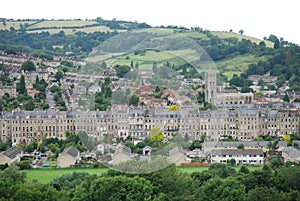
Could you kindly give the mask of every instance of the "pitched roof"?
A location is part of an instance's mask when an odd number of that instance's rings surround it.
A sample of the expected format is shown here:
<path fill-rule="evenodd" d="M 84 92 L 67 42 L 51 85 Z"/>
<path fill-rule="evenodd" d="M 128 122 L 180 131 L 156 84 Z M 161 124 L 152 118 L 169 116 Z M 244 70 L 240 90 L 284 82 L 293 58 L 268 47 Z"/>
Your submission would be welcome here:
<path fill-rule="evenodd" d="M 287 147 L 283 149 L 282 152 L 283 152 L 289 156 L 289 157 L 294 158 L 299 158 L 300 160 L 300 151 L 298 149 L 291 147 Z"/>
<path fill-rule="evenodd" d="M 74 157 L 77 157 L 80 152 L 76 147 L 71 146 L 71 147 L 66 148 L 64 151 L 64 153 L 66 153 Z"/>
<path fill-rule="evenodd" d="M 212 155 L 259 155 L 263 154 L 263 150 L 261 149 L 213 149 L 211 152 Z"/>
<path fill-rule="evenodd" d="M 262 146 L 265 147 L 268 145 L 269 141 L 234 141 L 230 142 L 216 141 L 212 141 L 210 142 L 204 142 L 203 145 L 205 147 L 213 147 L 217 148 L 228 147 L 237 147 L 242 144 L 246 147 L 253 147 L 258 148 Z M 278 146 L 287 146 L 286 142 L 284 141 L 279 141 L 278 144 Z"/>
<path fill-rule="evenodd" d="M 13 147 L 8 150 L 4 152 L 3 151 L 3 155 L 4 155 L 10 158 L 10 159 L 14 159 L 18 154 L 21 154 L 21 150 L 16 147 Z"/>

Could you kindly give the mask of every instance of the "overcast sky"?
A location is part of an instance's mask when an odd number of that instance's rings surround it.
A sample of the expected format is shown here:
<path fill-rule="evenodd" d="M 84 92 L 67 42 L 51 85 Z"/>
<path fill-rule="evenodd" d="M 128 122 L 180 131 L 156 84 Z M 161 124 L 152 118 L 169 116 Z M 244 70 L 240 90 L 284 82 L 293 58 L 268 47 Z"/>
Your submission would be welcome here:
<path fill-rule="evenodd" d="M 153 26 L 168 25 L 173 25 L 184 26 L 189 28 L 195 26 L 210 30 L 227 31 L 232 28 L 235 33 L 242 29 L 245 35 L 261 38 L 272 34 L 294 43 L 300 44 L 300 26 L 299 28 L 300 10 L 299 1 L 295 0 L 286 0 L 284 1 L 274 0 L 209 0 L 205 1 L 201 0 L 124 0 L 84 0 L 80 1 L 72 0 L 7 0 L 1 2 L 1 8 L 0 17 L 18 19 L 32 18 L 59 19 L 94 19 L 99 16 L 105 19 L 113 19 L 145 22 Z"/>

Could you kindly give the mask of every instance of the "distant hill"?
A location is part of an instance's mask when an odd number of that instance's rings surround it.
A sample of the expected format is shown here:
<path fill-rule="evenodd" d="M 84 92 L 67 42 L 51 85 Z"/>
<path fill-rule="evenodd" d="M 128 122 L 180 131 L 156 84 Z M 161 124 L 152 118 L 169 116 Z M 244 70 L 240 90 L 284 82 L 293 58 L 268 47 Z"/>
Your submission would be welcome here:
<path fill-rule="evenodd" d="M 36 19 L 16 20 L 0 18 L 0 50 L 11 52 L 30 52 L 44 57 L 48 55 L 67 55 L 84 59 L 92 63 L 86 67 L 87 72 L 99 71 L 101 62 L 107 62 L 110 66 L 119 65 L 138 66 L 138 68 L 148 70 L 152 68 L 154 63 L 159 66 L 169 66 L 187 77 L 196 77 L 200 75 L 193 68 L 204 70 L 214 65 L 224 75 L 224 79 L 232 80 L 233 76 L 236 81 L 241 75 L 242 80 L 253 74 L 279 76 L 278 86 L 289 80 L 294 90 L 300 88 L 300 77 L 299 66 L 300 60 L 299 47 L 290 42 L 280 40 L 272 34 L 265 40 L 231 32 L 224 32 L 204 30 L 200 28 L 188 28 L 172 26 L 164 27 L 152 27 L 145 23 L 131 22 L 119 20 L 105 20 L 101 18 L 90 20 L 75 19 L 71 20 L 56 20 Z"/>
<path fill-rule="evenodd" d="M 115 32 L 113 31 L 122 32 L 128 30 L 139 28 L 147 28 L 151 27 L 145 23 L 130 22 L 126 21 L 112 20 L 104 20 L 99 18 L 92 20 L 83 20 L 79 19 L 69 20 L 48 20 L 44 19 L 36 20 L 15 20 L 1 19 L 2 23 L 0 25 L 0 30 L 9 30 L 12 28 L 18 30 L 22 30 L 28 33 L 35 33 L 48 32 L 51 34 L 56 34 L 60 32 L 60 31 L 64 31 L 66 35 L 72 35 L 78 32 L 92 33 L 95 32 Z"/>
<path fill-rule="evenodd" d="M 124 33 L 107 40 L 99 46 L 96 51 L 86 60 L 92 62 L 106 62 L 110 65 L 127 65 L 138 64 L 140 70 L 150 70 L 155 62 L 159 66 L 167 65 L 172 66 L 180 72 L 182 72 L 183 66 L 189 63 L 199 70 L 202 71 L 211 66 L 207 66 L 213 64 L 230 79 L 235 74 L 239 75 L 247 70 L 248 65 L 264 61 L 270 56 L 266 54 L 258 54 L 254 52 L 260 48 L 259 45 L 262 41 L 267 48 L 273 46 L 273 42 L 233 33 L 221 32 L 212 32 L 205 30 L 192 30 L 173 28 L 150 28 L 146 29 L 137 29 L 129 33 Z M 199 58 L 205 54 L 205 50 L 210 55 L 209 61 L 206 66 L 203 57 L 199 64 Z M 141 53 L 135 50 L 148 50 Z M 166 51 L 153 51 L 155 50 L 168 50 Z M 189 66 L 186 72 L 189 73 Z"/>

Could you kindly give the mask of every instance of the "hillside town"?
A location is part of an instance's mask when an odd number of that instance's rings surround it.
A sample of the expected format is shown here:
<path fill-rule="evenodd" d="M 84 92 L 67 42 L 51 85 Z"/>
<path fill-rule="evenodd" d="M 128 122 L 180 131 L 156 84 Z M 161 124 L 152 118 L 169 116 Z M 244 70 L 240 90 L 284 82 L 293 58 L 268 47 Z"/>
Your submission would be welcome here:
<path fill-rule="evenodd" d="M 27 54 L 11 55 L 1 52 L 1 63 L 9 68 L 9 78 L 15 81 L 10 85 L 5 85 L 1 82 L 0 93 L 2 97 L 7 96 L 15 99 L 19 93 L 16 86 L 20 84 L 21 75 L 25 80 L 27 95 L 35 98 L 39 92 L 35 87 L 37 79 L 47 82 L 45 102 L 49 105 L 46 110 L 24 110 L 17 106 L 10 111 L 2 110 L 0 119 L 1 141 L 12 141 L 14 145 L 40 142 L 46 138 L 52 138 L 65 139 L 68 132 L 73 133 L 84 131 L 90 137 L 101 141 L 107 137 L 113 142 L 129 140 L 135 144 L 149 138 L 151 130 L 155 127 L 160 127 L 166 143 L 179 133 L 190 141 L 198 140 L 205 135 L 205 141 L 200 156 L 210 162 L 226 162 L 229 156 L 249 156 L 258 157 L 258 159 L 236 160 L 245 163 L 263 165 L 265 160 L 263 153 L 267 150 L 266 144 L 247 147 L 243 149 L 243 153 L 239 153 L 238 145 L 252 142 L 262 136 L 270 136 L 274 139 L 280 139 L 289 134 L 299 135 L 300 109 L 299 104 L 292 101 L 299 98 L 295 93 L 289 95 L 289 102 L 284 101 L 282 97 L 288 88 L 288 84 L 275 92 L 261 88 L 258 83 L 262 81 L 266 83 L 274 83 L 277 77 L 271 76 L 252 76 L 248 78 L 254 83 L 252 87 L 255 92 L 241 93 L 234 89 L 226 89 L 226 83 L 218 84 L 217 74 L 213 72 L 204 74 L 204 79 L 188 79 L 178 75 L 178 88 L 166 88 L 160 93 L 163 98 L 151 96 L 155 92 L 157 87 L 147 83 L 146 78 L 154 74 L 150 71 L 137 71 L 145 84 L 138 87 L 132 87 L 133 80 L 117 77 L 114 69 L 109 66 L 105 74 L 98 74 L 89 75 L 78 72 L 65 72 L 57 81 L 56 76 L 62 61 L 71 63 L 73 67 L 85 66 L 85 61 L 77 61 L 62 57 L 58 57 L 51 60 L 34 58 Z M 92 97 L 104 88 L 100 85 L 108 79 L 112 82 L 110 88 L 114 93 L 120 82 L 128 82 L 129 91 L 139 96 L 139 103 L 133 105 L 127 104 L 123 105 L 113 104 L 111 109 L 103 111 L 91 110 L 80 105 L 81 98 L 85 95 Z M 199 93 L 205 94 L 205 101 L 215 108 L 203 109 L 192 102 L 190 95 Z M 53 99 L 55 94 L 50 91 L 51 86 L 62 87 L 62 99 L 65 104 L 66 111 L 61 110 Z M 227 140 L 232 139 L 237 144 L 229 146 L 215 146 L 215 149 L 207 151 L 206 144 L 213 143 Z M 182 150 L 179 152 L 185 155 L 177 164 L 191 162 L 196 152 Z M 30 60 L 37 66 L 36 70 L 30 71 L 22 71 L 22 64 Z M 300 155 L 297 149 L 293 148 L 293 152 L 297 153 L 291 160 L 300 160 Z M 286 142 L 279 150 L 282 155 L 287 150 Z M 78 157 L 78 150 L 73 153 L 74 157 Z M 195 89 L 186 87 L 201 86 Z M 173 104 L 180 106 L 171 109 Z M 83 82 L 89 83 L 87 87 Z M 184 95 L 179 91 L 185 91 Z"/>

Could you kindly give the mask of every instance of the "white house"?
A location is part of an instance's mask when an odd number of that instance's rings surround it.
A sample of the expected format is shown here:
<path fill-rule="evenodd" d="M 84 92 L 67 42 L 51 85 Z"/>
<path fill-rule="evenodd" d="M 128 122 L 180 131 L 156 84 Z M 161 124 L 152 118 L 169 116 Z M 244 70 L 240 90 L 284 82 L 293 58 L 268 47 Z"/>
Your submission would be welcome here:
<path fill-rule="evenodd" d="M 263 165 L 264 163 L 264 159 L 263 150 L 261 149 L 216 149 L 212 150 L 210 155 L 211 159 L 211 163 L 226 163 L 232 159 L 235 159 L 237 165 L 249 164 L 254 165 Z"/>

